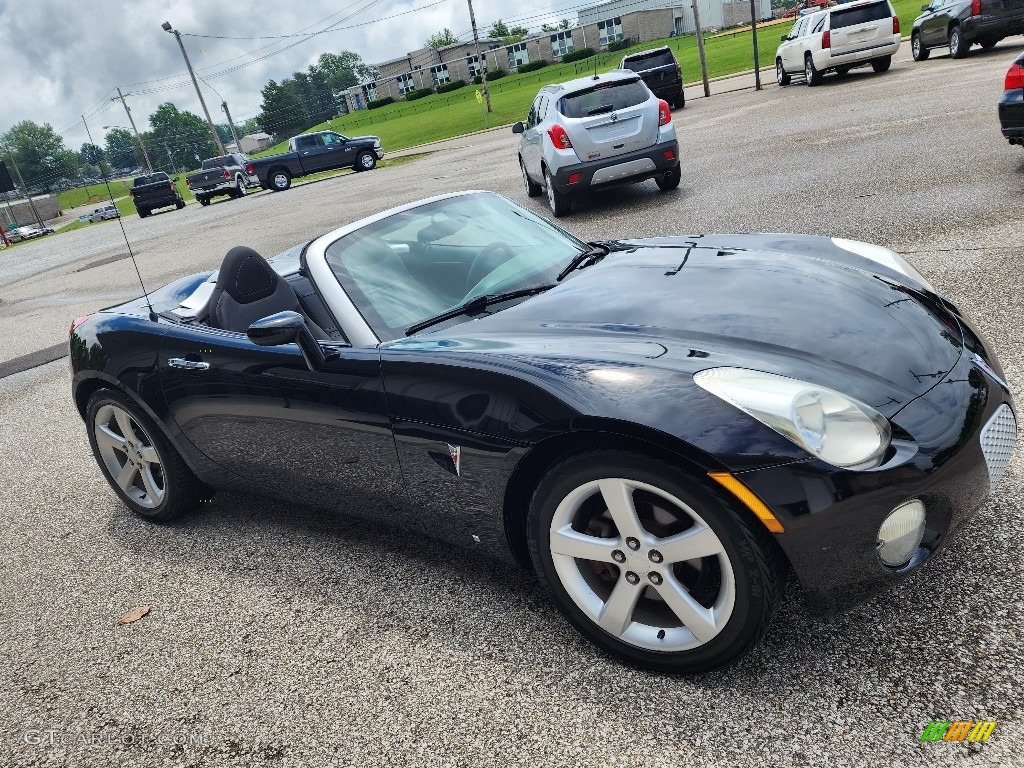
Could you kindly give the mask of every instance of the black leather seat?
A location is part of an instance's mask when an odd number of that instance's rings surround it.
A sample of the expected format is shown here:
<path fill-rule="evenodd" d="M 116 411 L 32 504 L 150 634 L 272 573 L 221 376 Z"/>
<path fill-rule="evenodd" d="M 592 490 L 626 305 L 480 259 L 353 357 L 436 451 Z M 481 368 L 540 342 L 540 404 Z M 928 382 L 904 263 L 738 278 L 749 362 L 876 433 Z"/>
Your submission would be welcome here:
<path fill-rule="evenodd" d="M 265 259 L 250 247 L 236 246 L 229 251 L 222 262 L 215 287 L 210 297 L 208 322 L 211 327 L 245 333 L 250 325 L 257 320 L 282 311 L 301 311 L 297 295 L 284 278 L 277 274 Z"/>

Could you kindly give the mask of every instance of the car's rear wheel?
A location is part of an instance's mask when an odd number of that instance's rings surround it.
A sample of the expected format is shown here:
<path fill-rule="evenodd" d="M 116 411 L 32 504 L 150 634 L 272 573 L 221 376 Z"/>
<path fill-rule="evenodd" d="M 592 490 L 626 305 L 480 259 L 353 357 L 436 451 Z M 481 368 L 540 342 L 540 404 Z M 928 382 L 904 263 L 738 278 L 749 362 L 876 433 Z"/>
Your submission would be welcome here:
<path fill-rule="evenodd" d="M 823 76 L 815 67 L 812 57 L 808 54 L 805 58 L 805 69 L 804 69 L 806 85 L 810 87 L 816 86 L 821 83 Z"/>
<path fill-rule="evenodd" d="M 366 171 L 374 169 L 377 162 L 377 158 L 372 152 L 364 151 L 357 158 L 355 166 L 355 171 Z"/>
<path fill-rule="evenodd" d="M 968 42 L 964 40 L 959 26 L 954 26 L 949 33 L 949 48 L 951 58 L 958 59 L 966 56 L 970 46 Z"/>
<path fill-rule="evenodd" d="M 676 108 L 685 108 L 685 93 L 681 90 L 677 97 L 674 100 L 672 105 Z"/>
<path fill-rule="evenodd" d="M 913 33 L 911 44 L 913 59 L 916 61 L 924 61 L 928 59 L 930 52 L 928 48 L 924 46 L 919 33 Z"/>
<path fill-rule="evenodd" d="M 206 490 L 164 436 L 157 425 L 125 394 L 109 389 L 100 389 L 88 401 L 86 420 L 91 448 L 100 468 L 113 490 L 133 512 L 149 520 L 168 521 L 178 517 L 198 504 Z"/>
<path fill-rule="evenodd" d="M 569 214 L 571 210 L 571 199 L 569 194 L 561 192 L 556 189 L 553 178 L 549 171 L 545 170 L 545 177 L 547 196 L 550 208 L 555 217 L 561 217 Z"/>
<path fill-rule="evenodd" d="M 150 211 L 147 209 L 138 209 L 138 214 L 140 218 L 144 218 L 150 215 Z"/>
<path fill-rule="evenodd" d="M 543 190 L 541 186 L 532 180 L 527 172 L 522 158 L 520 158 L 520 162 L 521 170 L 527 195 L 532 198 L 537 197 L 541 194 Z"/>
<path fill-rule="evenodd" d="M 777 82 L 779 86 L 787 86 L 791 81 L 791 76 L 785 72 L 781 57 L 776 62 Z"/>
<path fill-rule="evenodd" d="M 891 65 L 891 56 L 886 56 L 871 60 L 871 65 L 874 72 L 881 73 L 888 71 Z"/>
<path fill-rule="evenodd" d="M 657 184 L 660 190 L 667 191 L 675 189 L 679 186 L 681 178 L 681 167 L 678 163 L 674 168 L 662 175 L 655 178 Z"/>
<path fill-rule="evenodd" d="M 203 206 L 208 206 L 211 202 L 209 198 L 203 197 L 201 198 L 196 198 L 199 203 Z"/>
<path fill-rule="evenodd" d="M 236 198 L 244 197 L 246 193 L 246 188 L 244 183 L 240 177 L 236 181 L 236 187 L 233 192 L 232 196 Z"/>
<path fill-rule="evenodd" d="M 637 666 L 661 671 L 692 673 L 703 672 L 728 664 L 746 652 L 764 634 L 784 591 L 787 566 L 766 528 L 733 508 L 707 481 L 685 475 L 676 466 L 635 454 L 616 451 L 597 451 L 571 458 L 553 467 L 537 488 L 529 512 L 529 546 L 535 569 L 563 615 L 588 639 L 611 654 Z"/>
<path fill-rule="evenodd" d="M 286 191 L 291 185 L 291 175 L 286 169 L 278 169 L 273 172 L 270 178 L 271 186 L 270 188 L 274 191 Z"/>
<path fill-rule="evenodd" d="M 185 207 L 185 203 L 183 199 L 178 199 L 175 203 L 175 207 L 179 210 Z"/>

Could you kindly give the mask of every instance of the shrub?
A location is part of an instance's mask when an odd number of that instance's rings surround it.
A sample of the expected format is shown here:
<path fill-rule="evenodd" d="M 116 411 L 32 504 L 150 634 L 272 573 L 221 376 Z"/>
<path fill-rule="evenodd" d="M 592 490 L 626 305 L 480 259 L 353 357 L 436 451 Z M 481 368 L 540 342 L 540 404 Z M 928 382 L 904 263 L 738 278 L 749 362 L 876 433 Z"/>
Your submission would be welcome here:
<path fill-rule="evenodd" d="M 488 71 L 487 75 L 488 83 L 506 76 L 506 72 L 500 68 L 498 68 L 493 71 Z M 473 82 L 476 85 L 482 85 L 482 75 L 478 75 L 474 77 Z"/>
<path fill-rule="evenodd" d="M 523 64 L 518 67 L 518 72 L 522 74 L 538 70 L 548 65 L 548 61 L 541 59 L 542 60 L 533 61 Z"/>
<path fill-rule="evenodd" d="M 631 47 L 633 44 L 632 38 L 624 38 L 616 42 L 612 43 L 607 46 L 607 51 L 615 51 L 624 50 Z"/>
<path fill-rule="evenodd" d="M 466 86 L 466 81 L 460 79 L 442 85 L 438 85 L 436 89 L 437 93 L 445 93 L 457 90 Z"/>
<path fill-rule="evenodd" d="M 366 105 L 368 109 L 374 109 L 378 108 L 394 103 L 394 98 L 389 96 L 381 99 L 368 101 Z"/>
<path fill-rule="evenodd" d="M 415 90 L 408 92 L 405 96 L 405 101 L 413 101 L 433 94 L 434 92 L 433 88 L 428 87 Z"/>
<path fill-rule="evenodd" d="M 585 59 L 595 55 L 594 48 L 586 47 L 564 54 L 561 59 L 562 63 L 569 63 Z"/>

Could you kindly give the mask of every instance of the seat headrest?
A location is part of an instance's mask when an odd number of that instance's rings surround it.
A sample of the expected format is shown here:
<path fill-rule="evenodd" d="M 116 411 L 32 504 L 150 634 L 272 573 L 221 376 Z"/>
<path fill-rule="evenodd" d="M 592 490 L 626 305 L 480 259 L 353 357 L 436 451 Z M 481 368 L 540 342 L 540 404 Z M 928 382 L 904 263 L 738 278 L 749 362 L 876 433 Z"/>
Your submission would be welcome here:
<path fill-rule="evenodd" d="M 277 289 L 280 277 L 263 257 L 253 249 L 243 246 L 236 246 L 229 251 L 223 260 L 217 279 L 216 288 L 226 293 L 240 304 L 246 304 L 270 297 Z"/>

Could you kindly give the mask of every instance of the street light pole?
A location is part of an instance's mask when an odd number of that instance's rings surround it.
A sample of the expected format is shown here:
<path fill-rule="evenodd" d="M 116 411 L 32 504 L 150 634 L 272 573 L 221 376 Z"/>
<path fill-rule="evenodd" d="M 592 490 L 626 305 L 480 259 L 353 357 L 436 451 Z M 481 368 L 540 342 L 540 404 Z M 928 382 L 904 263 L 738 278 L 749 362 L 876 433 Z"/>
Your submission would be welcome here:
<path fill-rule="evenodd" d="M 486 62 L 481 53 L 478 31 L 476 23 L 472 0 L 468 0 L 469 10 L 477 60 L 481 68 L 481 87 L 486 103 L 486 112 L 492 112 L 491 100 L 487 80 Z"/>
<path fill-rule="evenodd" d="M 217 133 L 206 104 L 200 90 L 196 76 L 192 68 L 179 31 L 173 28 L 170 23 L 165 21 L 162 25 L 162 29 L 174 35 L 178 43 L 180 48 L 206 118 L 210 131 L 220 155 L 226 154 L 225 149 Z"/>
<path fill-rule="evenodd" d="M 755 82 L 756 90 L 760 91 L 762 88 L 760 74 L 760 68 L 758 48 L 757 29 L 757 13 L 755 0 L 750 0 L 751 12 L 751 20 L 754 62 Z"/>
<path fill-rule="evenodd" d="M 153 168 L 144 144 L 136 127 L 129 108 L 119 87 L 117 87 L 118 95 L 117 99 L 111 98 L 111 101 L 120 100 L 125 109 L 129 120 L 136 138 L 142 151 L 148 170 L 149 174 L 153 174 Z"/>

